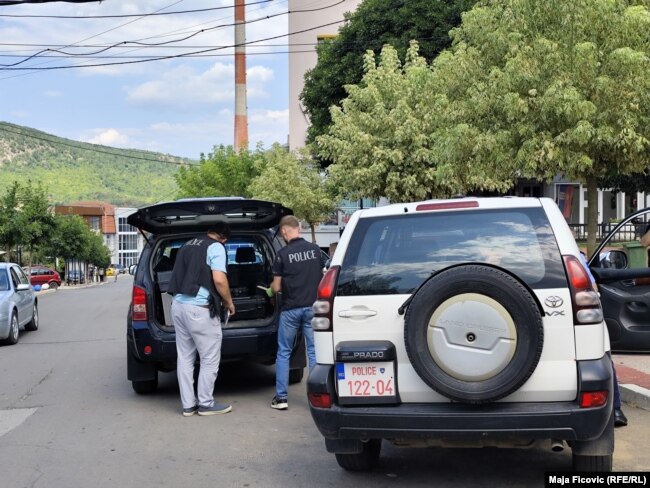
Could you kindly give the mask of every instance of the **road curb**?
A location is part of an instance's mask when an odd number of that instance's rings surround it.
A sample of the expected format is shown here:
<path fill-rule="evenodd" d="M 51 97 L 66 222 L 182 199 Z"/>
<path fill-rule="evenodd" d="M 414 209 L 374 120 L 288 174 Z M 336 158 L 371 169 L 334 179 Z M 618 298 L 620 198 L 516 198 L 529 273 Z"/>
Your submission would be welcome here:
<path fill-rule="evenodd" d="M 633 384 L 619 384 L 622 401 L 629 404 L 646 410 L 650 410 L 650 390 L 646 388 Z"/>

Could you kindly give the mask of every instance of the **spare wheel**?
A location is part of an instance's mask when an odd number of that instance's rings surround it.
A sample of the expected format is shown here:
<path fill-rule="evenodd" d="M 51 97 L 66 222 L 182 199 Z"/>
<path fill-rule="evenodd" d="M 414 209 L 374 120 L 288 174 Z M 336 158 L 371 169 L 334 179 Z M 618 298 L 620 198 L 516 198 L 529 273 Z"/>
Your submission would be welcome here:
<path fill-rule="evenodd" d="M 410 304 L 405 319 L 405 345 L 412 366 L 425 383 L 438 392 L 453 400 L 469 403 L 485 403 L 502 398 L 517 390 L 530 376 L 537 366 L 543 346 L 543 325 L 539 307 L 525 286 L 512 276 L 496 268 L 480 265 L 462 265 L 437 273 L 417 291 Z"/>

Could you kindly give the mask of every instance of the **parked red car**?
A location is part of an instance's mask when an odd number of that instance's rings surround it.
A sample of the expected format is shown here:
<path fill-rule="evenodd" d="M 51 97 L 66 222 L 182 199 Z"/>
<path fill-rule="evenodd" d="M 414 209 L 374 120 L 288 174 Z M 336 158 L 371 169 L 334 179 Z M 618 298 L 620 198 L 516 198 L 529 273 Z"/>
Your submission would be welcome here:
<path fill-rule="evenodd" d="M 48 284 L 51 289 L 57 289 L 61 284 L 61 278 L 58 272 L 48 267 L 40 265 L 31 265 L 30 282 L 32 286 L 39 285 Z M 27 275 L 28 268 L 26 267 L 23 269 Z"/>

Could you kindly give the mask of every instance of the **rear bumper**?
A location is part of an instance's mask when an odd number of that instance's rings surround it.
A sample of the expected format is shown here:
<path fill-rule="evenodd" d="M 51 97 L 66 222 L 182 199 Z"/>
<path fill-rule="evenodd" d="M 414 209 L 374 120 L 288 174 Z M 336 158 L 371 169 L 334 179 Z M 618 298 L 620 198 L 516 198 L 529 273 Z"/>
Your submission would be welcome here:
<path fill-rule="evenodd" d="M 406 404 L 350 406 L 338 406 L 334 385 L 333 365 L 317 365 L 310 374 L 307 387 L 308 393 L 328 393 L 333 400 L 332 408 L 317 408 L 310 405 L 310 411 L 318 429 L 326 439 L 371 439 L 376 438 L 399 439 L 486 439 L 490 438 L 511 439 L 556 439 L 578 441 L 586 441 L 599 438 L 610 421 L 612 409 L 612 369 L 610 357 L 605 356 L 599 360 L 578 362 L 579 392 L 606 390 L 610 392 L 606 406 L 592 408 L 580 408 L 578 402 L 548 402 L 514 403 L 500 402 L 478 405 L 456 403 Z"/>
<path fill-rule="evenodd" d="M 227 329 L 223 330 L 222 359 L 239 358 L 274 358 L 277 350 L 277 329 L 274 324 L 263 328 Z M 147 322 L 136 322 L 128 327 L 127 340 L 130 350 L 136 359 L 142 362 L 150 362 L 171 364 L 175 365 L 177 355 L 175 339 L 175 334 L 156 329 L 154 332 Z M 144 354 L 145 346 L 151 346 L 151 354 Z"/>

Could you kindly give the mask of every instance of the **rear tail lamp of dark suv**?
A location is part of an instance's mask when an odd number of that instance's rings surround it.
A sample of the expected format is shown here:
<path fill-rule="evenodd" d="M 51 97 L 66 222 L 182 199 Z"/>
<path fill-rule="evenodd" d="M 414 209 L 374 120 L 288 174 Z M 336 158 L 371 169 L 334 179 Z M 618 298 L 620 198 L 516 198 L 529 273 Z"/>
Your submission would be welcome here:
<path fill-rule="evenodd" d="M 146 291 L 142 288 L 134 285 L 132 293 L 132 320 L 137 321 L 144 321 L 148 320 L 147 307 L 147 298 Z"/>
<path fill-rule="evenodd" d="M 314 316 L 312 320 L 312 327 L 314 331 L 328 331 L 332 330 L 332 322 L 333 302 L 335 295 L 340 266 L 332 266 L 323 277 L 319 285 L 317 292 L 317 299 L 313 306 Z"/>
<path fill-rule="evenodd" d="M 592 284 L 590 277 L 583 263 L 577 257 L 570 255 L 565 255 L 563 257 L 569 280 L 573 307 L 575 324 L 588 324 L 599 323 L 603 321 L 603 314 L 600 299 Z"/>

